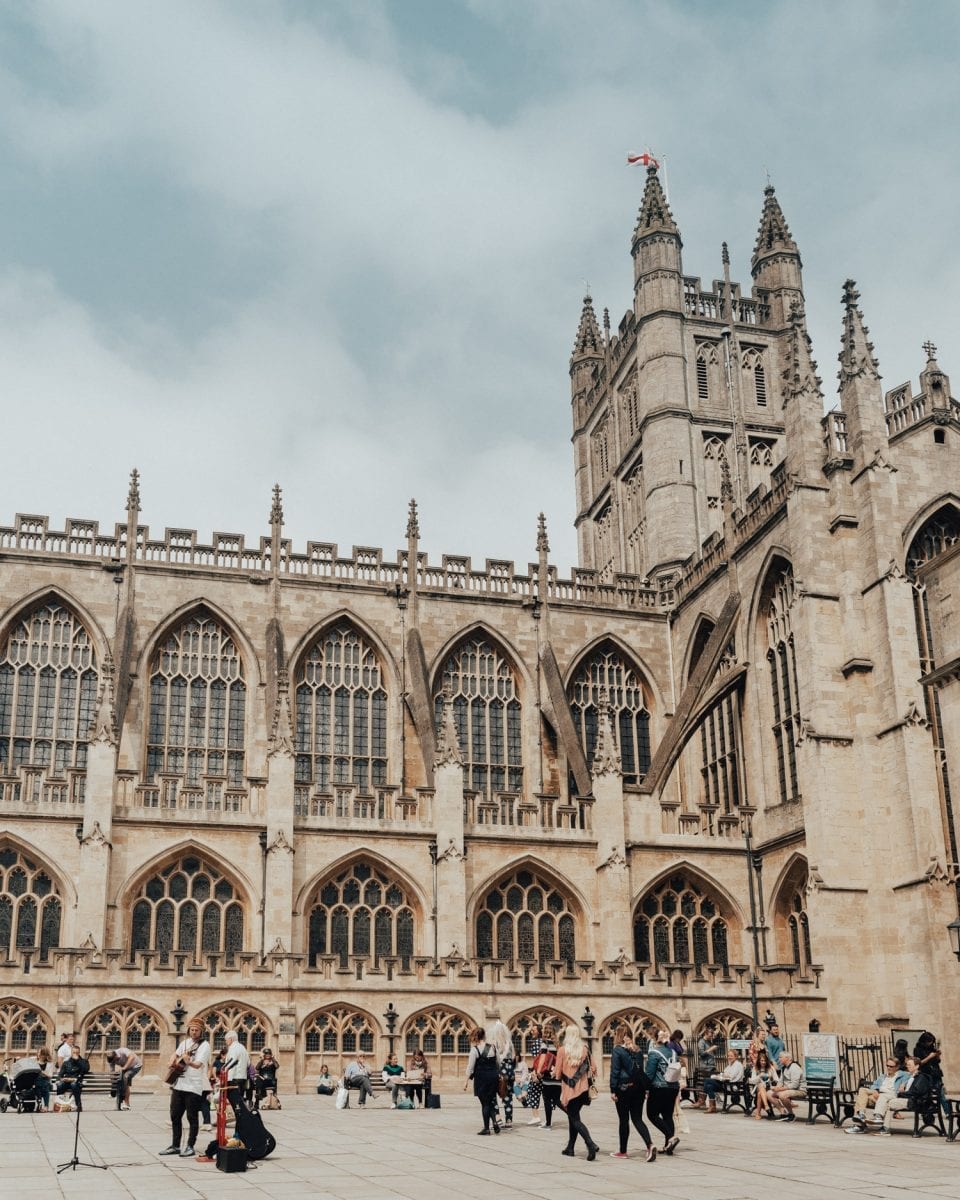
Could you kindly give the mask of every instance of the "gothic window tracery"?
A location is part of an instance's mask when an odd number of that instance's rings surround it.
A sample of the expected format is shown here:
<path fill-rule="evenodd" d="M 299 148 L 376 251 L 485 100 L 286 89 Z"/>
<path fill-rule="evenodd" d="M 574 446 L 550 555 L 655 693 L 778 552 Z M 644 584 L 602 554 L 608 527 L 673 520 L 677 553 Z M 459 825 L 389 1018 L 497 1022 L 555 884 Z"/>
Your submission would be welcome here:
<path fill-rule="evenodd" d="M 325 631 L 300 665 L 296 694 L 296 783 L 318 791 L 326 791 L 335 785 L 353 785 L 363 792 L 387 783 L 387 697 L 383 669 L 373 647 L 348 620 L 342 619 Z"/>
<path fill-rule="evenodd" d="M 162 776 L 168 779 L 167 799 L 181 787 L 203 790 L 211 807 L 218 807 L 224 782 L 233 789 L 244 786 L 244 763 L 246 688 L 242 661 L 234 641 L 224 627 L 203 609 L 184 620 L 157 648 L 150 671 L 146 779 L 150 783 Z"/>
<path fill-rule="evenodd" d="M 414 903 L 406 885 L 380 867 L 361 860 L 318 886 L 309 905 L 308 936 L 309 966 L 316 966 L 318 958 L 327 955 L 338 955 L 342 966 L 346 966 L 350 955 L 371 957 L 377 962 L 384 957 L 399 957 L 407 967 L 414 953 Z"/>
<path fill-rule="evenodd" d="M 374 1054 L 378 1033 L 376 1026 L 372 1018 L 365 1012 L 345 1006 L 336 1006 L 321 1010 L 308 1018 L 303 1027 L 306 1054 L 315 1054 L 349 1056 L 359 1053 Z"/>
<path fill-rule="evenodd" d="M 605 1020 L 601 1026 L 598 1035 L 603 1056 L 608 1058 L 612 1056 L 615 1036 L 618 1028 L 625 1026 L 629 1029 L 632 1039 L 639 1047 L 643 1047 L 648 1039 L 653 1038 L 659 1029 L 666 1029 L 665 1023 L 650 1013 L 636 1008 L 632 1008 L 614 1014 Z"/>
<path fill-rule="evenodd" d="M 11 960 L 17 952 L 36 950 L 41 963 L 48 961 L 51 950 L 59 947 L 62 912 L 62 900 L 58 887 L 44 868 L 16 848 L 6 844 L 0 850 L 0 960 Z"/>
<path fill-rule="evenodd" d="M 232 965 L 237 954 L 243 950 L 244 912 L 237 889 L 219 868 L 191 852 L 158 870 L 141 884 L 133 899 L 131 927 L 131 956 L 138 951 L 159 951 L 161 965 L 168 963 L 172 954 L 184 954 L 189 962 L 202 963 L 207 954 L 225 953 L 227 965 Z"/>
<path fill-rule="evenodd" d="M 63 778 L 68 770 L 86 769 L 88 732 L 95 716 L 98 687 L 97 663 L 91 638 L 77 617 L 62 605 L 50 600 L 14 622 L 0 658 L 0 775 L 14 775 L 21 766 L 44 767 L 50 777 Z"/>
<path fill-rule="evenodd" d="M 540 1026 L 546 1034 L 547 1029 L 562 1030 L 572 1022 L 570 1018 L 553 1009 L 545 1008 L 536 1008 L 515 1016 L 509 1023 L 515 1054 L 518 1058 L 532 1053 L 532 1047 L 534 1039 L 534 1026 Z"/>
<path fill-rule="evenodd" d="M 719 1038 L 726 1044 L 732 1039 L 742 1039 L 749 1040 L 752 1036 L 754 1029 L 753 1023 L 748 1015 L 731 1010 L 724 1010 L 710 1016 L 699 1022 L 694 1031 L 690 1042 L 694 1042 L 702 1036 L 705 1029 L 712 1025 L 717 1030 Z"/>
<path fill-rule="evenodd" d="M 703 803 L 724 814 L 735 812 L 741 803 L 739 772 L 740 720 L 739 693 L 735 690 L 726 695 L 707 712 L 700 725 L 701 761 L 701 797 Z M 706 819 L 708 827 L 706 832 L 713 832 L 712 813 Z"/>
<path fill-rule="evenodd" d="M 470 1050 L 469 1035 L 474 1025 L 463 1014 L 451 1009 L 439 1006 L 415 1015 L 406 1022 L 402 1030 L 403 1045 L 408 1057 L 420 1049 L 430 1061 L 434 1074 L 458 1075 L 465 1069 Z M 439 1063 L 440 1071 L 436 1068 L 435 1063 Z"/>
<path fill-rule="evenodd" d="M 572 906 L 562 891 L 529 868 L 520 868 L 488 891 L 481 903 L 475 919 L 476 957 L 480 959 L 496 958 L 510 962 L 538 963 L 541 969 L 548 962 L 562 960 L 571 966 L 576 957 L 576 923 Z"/>
<path fill-rule="evenodd" d="M 593 432 L 592 439 L 595 477 L 594 482 L 595 488 L 604 480 L 609 473 L 610 467 L 610 427 L 608 418 L 604 417 Z"/>
<path fill-rule="evenodd" d="M 720 500 L 723 471 L 723 466 L 727 461 L 726 438 L 719 435 L 705 435 L 703 447 L 704 467 L 704 481 L 709 523 L 712 531 L 719 530 L 722 523 L 721 504 Z"/>
<path fill-rule="evenodd" d="M 678 872 L 659 883 L 640 900 L 634 914 L 634 960 L 640 963 L 653 963 L 657 967 L 669 964 L 693 964 L 698 971 L 707 966 L 726 966 L 728 962 L 728 924 L 721 912 L 719 902 L 700 883 L 683 873 Z"/>
<path fill-rule="evenodd" d="M 0 1057 L 22 1057 L 28 1052 L 34 1053 L 45 1045 L 49 1047 L 52 1041 L 52 1028 L 48 1026 L 46 1019 L 36 1008 L 15 999 L 6 999 L 0 1003 Z"/>
<path fill-rule="evenodd" d="M 718 401 L 720 397 L 719 385 L 720 381 L 719 373 L 720 363 L 716 344 L 711 342 L 698 342 L 696 350 L 696 367 L 698 399 L 704 402 L 711 400 Z"/>
<path fill-rule="evenodd" d="M 592 764 L 597 736 L 600 692 L 605 688 L 611 718 L 615 729 L 625 784 L 637 784 L 649 768 L 651 755 L 650 746 L 650 711 L 644 682 L 636 669 L 613 643 L 603 642 L 579 666 L 568 688 L 568 699 L 574 723 L 581 741 L 588 767 Z"/>
<path fill-rule="evenodd" d="M 438 675 L 434 700 L 436 726 L 438 731 L 442 717 L 444 688 L 449 687 L 453 702 L 453 713 L 459 746 L 464 760 L 464 788 L 490 799 L 503 792 L 521 792 L 523 787 L 521 706 L 515 669 L 502 651 L 493 641 L 480 634 L 464 640 L 448 657 Z"/>
<path fill-rule="evenodd" d="M 230 1031 L 236 1032 L 239 1040 L 251 1054 L 260 1052 L 268 1045 L 269 1029 L 267 1021 L 263 1014 L 238 1002 L 229 1002 L 217 1006 L 200 1015 L 200 1019 L 212 1048 L 215 1051 L 224 1048 L 226 1033 Z"/>
<path fill-rule="evenodd" d="M 765 370 L 762 353 L 759 349 L 751 347 L 745 350 L 742 355 L 742 365 L 744 381 L 744 399 L 751 400 L 758 407 L 767 407 L 767 396 Z"/>
<path fill-rule="evenodd" d="M 639 413 L 638 392 L 636 382 L 632 382 L 625 387 L 623 394 L 623 404 L 625 419 L 625 424 L 628 431 L 628 435 L 632 438 L 639 430 Z"/>
<path fill-rule="evenodd" d="M 139 1055 L 160 1053 L 162 1031 L 159 1019 L 153 1012 L 138 1005 L 121 1002 L 103 1008 L 87 1018 L 85 1035 L 83 1039 L 84 1053 L 114 1050 L 124 1046 Z"/>
<path fill-rule="evenodd" d="M 776 753 L 778 797 L 781 804 L 799 797 L 796 746 L 800 717 L 796 661 L 791 614 L 795 596 L 795 589 L 792 569 L 785 565 L 772 578 L 768 586 L 766 603 L 767 655 L 771 687 L 772 732 Z"/>
<path fill-rule="evenodd" d="M 749 452 L 750 492 L 754 490 L 761 484 L 767 484 L 774 465 L 773 455 L 774 451 L 774 442 L 767 440 L 750 440 Z"/>

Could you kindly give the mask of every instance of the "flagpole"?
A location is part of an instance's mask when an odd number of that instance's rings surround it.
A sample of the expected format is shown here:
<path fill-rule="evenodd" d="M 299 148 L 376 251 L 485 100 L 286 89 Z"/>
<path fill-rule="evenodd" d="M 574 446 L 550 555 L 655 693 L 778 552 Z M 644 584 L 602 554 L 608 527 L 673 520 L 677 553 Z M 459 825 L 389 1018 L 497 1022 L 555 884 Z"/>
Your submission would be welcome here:
<path fill-rule="evenodd" d="M 660 161 L 663 170 L 664 190 L 665 199 L 669 205 L 669 188 L 667 170 L 667 162 L 665 156 L 661 156 Z"/>

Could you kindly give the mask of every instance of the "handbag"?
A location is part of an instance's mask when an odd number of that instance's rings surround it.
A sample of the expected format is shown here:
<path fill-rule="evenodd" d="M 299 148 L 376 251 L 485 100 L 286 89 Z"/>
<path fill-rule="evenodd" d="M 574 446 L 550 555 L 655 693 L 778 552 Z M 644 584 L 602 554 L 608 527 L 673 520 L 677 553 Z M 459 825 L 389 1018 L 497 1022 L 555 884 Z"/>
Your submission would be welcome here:
<path fill-rule="evenodd" d="M 500 1099 L 504 1099 L 508 1093 L 508 1081 L 504 1075 L 500 1075 L 498 1079 L 497 1092 Z"/>
<path fill-rule="evenodd" d="M 347 1088 L 342 1082 L 337 1091 L 335 1101 L 335 1107 L 339 1110 L 349 1108 L 349 1093 Z"/>

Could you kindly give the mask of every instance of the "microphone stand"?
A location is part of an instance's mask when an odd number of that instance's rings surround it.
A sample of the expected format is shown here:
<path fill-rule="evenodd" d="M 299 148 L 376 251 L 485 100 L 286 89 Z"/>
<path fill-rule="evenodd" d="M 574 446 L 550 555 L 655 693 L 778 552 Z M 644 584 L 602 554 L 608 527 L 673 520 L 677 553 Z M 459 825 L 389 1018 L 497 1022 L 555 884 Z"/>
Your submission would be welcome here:
<path fill-rule="evenodd" d="M 78 1166 L 105 1170 L 109 1168 L 104 1164 L 96 1164 L 79 1159 L 78 1154 L 79 1132 L 80 1115 L 83 1110 L 82 1103 L 82 1075 L 75 1083 L 73 1087 L 73 1093 L 76 1099 L 77 1106 L 76 1110 L 75 1133 L 72 1159 L 58 1165 L 56 1171 L 58 1175 L 68 1169 L 75 1171 Z"/>

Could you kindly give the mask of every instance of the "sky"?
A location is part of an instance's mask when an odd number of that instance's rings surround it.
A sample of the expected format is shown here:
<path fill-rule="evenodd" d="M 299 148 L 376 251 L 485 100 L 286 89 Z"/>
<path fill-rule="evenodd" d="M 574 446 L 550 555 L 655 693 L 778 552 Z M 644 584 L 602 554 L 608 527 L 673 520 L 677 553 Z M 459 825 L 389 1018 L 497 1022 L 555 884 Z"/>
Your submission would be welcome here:
<path fill-rule="evenodd" d="M 671 206 L 682 233 L 684 273 L 716 279 L 724 239 L 745 291 L 768 172 L 803 257 L 808 322 L 829 408 L 835 404 L 843 280 L 855 278 L 887 388 L 919 377 L 926 338 L 938 344 L 940 367 L 960 377 L 951 339 L 960 324 L 957 230 L 960 6 L 951 1 L 804 3 L 501 0 L 0 0 L 0 374 L 9 452 L 0 475 L 0 525 L 22 512 L 99 520 L 104 529 L 123 519 L 130 468 L 141 471 L 142 520 L 157 538 L 169 527 L 243 534 L 253 546 L 267 533 L 272 485 L 282 485 L 286 535 L 301 552 L 309 540 L 383 548 L 389 559 L 404 542 L 408 499 L 419 501 L 422 546 L 437 563 L 443 553 L 514 560 L 521 571 L 535 556 L 537 513 L 546 512 L 553 561 L 565 575 L 576 559 L 568 365 L 586 284 L 615 327 L 631 302 L 630 238 L 645 178 L 624 156 L 648 146 L 666 159 Z"/>

